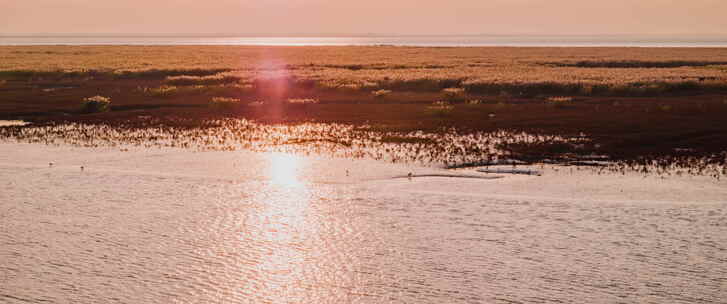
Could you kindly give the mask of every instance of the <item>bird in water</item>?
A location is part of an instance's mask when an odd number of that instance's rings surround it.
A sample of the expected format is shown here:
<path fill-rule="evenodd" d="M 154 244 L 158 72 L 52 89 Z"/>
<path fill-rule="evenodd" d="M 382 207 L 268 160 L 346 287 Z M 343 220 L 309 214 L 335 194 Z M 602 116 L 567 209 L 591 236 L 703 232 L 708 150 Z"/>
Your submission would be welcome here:
<path fill-rule="evenodd" d="M 55 164 L 52 162 L 51 162 L 49 163 L 49 167 L 51 167 Z"/>
<path fill-rule="evenodd" d="M 84 166 L 82 166 L 80 167 L 81 171 L 84 171 Z"/>
<path fill-rule="evenodd" d="M 412 179 L 413 175 L 410 171 L 408 174 L 408 178 L 411 179 Z"/>

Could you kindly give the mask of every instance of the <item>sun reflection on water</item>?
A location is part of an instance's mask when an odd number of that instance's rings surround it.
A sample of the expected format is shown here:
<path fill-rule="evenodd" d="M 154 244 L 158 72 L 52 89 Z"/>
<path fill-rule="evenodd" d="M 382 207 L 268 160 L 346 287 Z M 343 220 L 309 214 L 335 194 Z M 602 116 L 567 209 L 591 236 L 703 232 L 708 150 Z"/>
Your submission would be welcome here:
<path fill-rule="evenodd" d="M 282 187 L 295 187 L 299 188 L 304 186 L 299 177 L 301 159 L 293 155 L 282 153 L 272 153 L 269 157 L 269 165 L 268 174 L 271 184 Z"/>
<path fill-rule="evenodd" d="M 260 257 L 257 266 L 258 271 L 264 278 L 266 293 L 273 298 L 279 295 L 281 301 L 300 292 L 307 272 L 311 271 L 305 261 L 309 253 L 306 244 L 317 237 L 319 224 L 315 215 L 315 209 L 311 207 L 311 202 L 314 192 L 310 185 L 302 180 L 300 174 L 303 164 L 303 159 L 294 155 L 282 153 L 271 153 L 268 158 L 269 165 L 267 175 L 269 181 L 256 200 L 263 203 L 258 216 L 258 222 L 255 226 L 260 227 L 255 242 L 268 248 L 268 254 Z"/>

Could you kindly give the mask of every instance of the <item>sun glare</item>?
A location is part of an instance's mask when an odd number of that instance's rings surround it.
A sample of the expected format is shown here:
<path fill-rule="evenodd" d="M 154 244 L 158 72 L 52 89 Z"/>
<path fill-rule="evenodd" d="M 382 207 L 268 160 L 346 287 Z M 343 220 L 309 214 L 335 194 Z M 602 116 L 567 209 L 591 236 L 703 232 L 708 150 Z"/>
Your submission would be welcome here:
<path fill-rule="evenodd" d="M 269 156 L 269 169 L 268 176 L 272 184 L 283 186 L 289 186 L 293 187 L 302 185 L 302 183 L 299 179 L 300 159 L 293 155 L 282 153 L 274 153 Z"/>
<path fill-rule="evenodd" d="M 263 203 L 257 217 L 252 219 L 255 227 L 260 227 L 258 234 L 252 234 L 255 242 L 265 246 L 270 249 L 268 254 L 261 256 L 257 263 L 256 267 L 265 282 L 264 288 L 257 286 L 250 286 L 246 288 L 275 298 L 277 302 L 284 302 L 294 296 L 302 288 L 300 284 L 306 277 L 306 273 L 310 273 L 314 266 L 305 262 L 307 257 L 306 252 L 299 249 L 306 240 L 317 238 L 319 231 L 318 224 L 315 220 L 315 210 L 310 208 L 312 193 L 311 189 L 301 180 L 300 171 L 304 163 L 302 159 L 292 154 L 275 152 L 267 154 L 268 168 L 267 177 L 270 182 L 258 192 L 254 200 Z"/>

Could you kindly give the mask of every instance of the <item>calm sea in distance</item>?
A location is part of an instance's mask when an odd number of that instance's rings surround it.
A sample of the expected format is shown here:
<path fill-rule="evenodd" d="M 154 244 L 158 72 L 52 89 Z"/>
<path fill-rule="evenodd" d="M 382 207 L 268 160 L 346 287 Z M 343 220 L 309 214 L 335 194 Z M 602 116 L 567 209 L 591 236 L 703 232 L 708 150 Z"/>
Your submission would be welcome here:
<path fill-rule="evenodd" d="M 518 47 L 537 46 L 572 47 L 596 47 L 600 46 L 611 47 L 727 47 L 727 35 L 715 36 L 640 36 L 630 35 L 608 36 L 377 36 L 355 37 L 246 37 L 224 36 L 119 36 L 90 36 L 86 35 L 44 36 L 0 35 L 0 45 L 259 45 L 282 46 L 321 46 L 372 45 L 417 46 L 450 47 L 461 46 L 511 46 Z"/>

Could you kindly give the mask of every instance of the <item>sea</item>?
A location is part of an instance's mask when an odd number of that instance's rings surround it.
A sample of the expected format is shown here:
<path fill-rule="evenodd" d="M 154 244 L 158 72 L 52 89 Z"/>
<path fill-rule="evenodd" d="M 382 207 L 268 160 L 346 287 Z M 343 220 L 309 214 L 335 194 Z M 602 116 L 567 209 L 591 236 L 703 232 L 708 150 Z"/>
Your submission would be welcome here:
<path fill-rule="evenodd" d="M 226 36 L 161 35 L 30 35 L 0 35 L 0 45 L 8 46 L 19 45 L 234 45 L 267 46 L 373 46 L 381 45 L 433 47 L 466 47 L 489 46 L 528 47 L 727 47 L 727 35 L 613 35 L 581 36 L 533 36 L 511 35 L 447 36 L 374 36 L 352 37 L 264 37 Z"/>
<path fill-rule="evenodd" d="M 568 167 L 537 167 L 542 175 L 477 174 L 474 170 L 450 170 L 362 159 L 333 158 L 274 152 L 230 151 L 194 151 L 170 148 L 57 146 L 2 141 L 0 151 L 0 303 L 725 303 L 727 270 L 727 182 L 703 177 L 667 177 L 612 173 L 598 175 Z"/>

